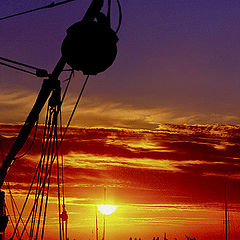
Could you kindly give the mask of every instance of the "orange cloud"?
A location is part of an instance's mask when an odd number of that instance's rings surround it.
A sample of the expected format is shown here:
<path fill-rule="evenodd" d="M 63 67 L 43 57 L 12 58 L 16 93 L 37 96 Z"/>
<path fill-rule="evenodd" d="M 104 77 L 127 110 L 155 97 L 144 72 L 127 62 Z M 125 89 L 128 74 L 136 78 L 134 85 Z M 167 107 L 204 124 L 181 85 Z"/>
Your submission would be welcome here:
<path fill-rule="evenodd" d="M 111 232 L 117 236 L 118 232 L 112 226 L 118 226 L 131 234 L 131 228 L 136 228 L 140 232 L 146 227 L 145 236 L 149 238 L 152 231 L 157 233 L 157 229 L 161 226 L 170 232 L 172 228 L 177 229 L 178 234 L 186 228 L 191 228 L 203 235 L 207 232 L 200 228 L 205 228 L 211 231 L 209 224 L 218 232 L 219 220 L 221 223 L 224 191 L 224 182 L 228 181 L 229 191 L 228 196 L 231 207 L 238 213 L 239 175 L 240 170 L 239 163 L 239 157 L 240 147 L 238 143 L 240 132 L 238 126 L 200 125 L 161 125 L 160 129 L 155 131 L 147 130 L 111 129 L 97 128 L 70 128 L 65 138 L 62 151 L 64 155 L 65 163 L 64 173 L 65 177 L 65 187 L 68 210 L 72 220 L 70 229 L 86 234 L 86 229 L 91 232 L 88 221 L 91 221 L 93 227 L 95 213 L 94 206 L 102 200 L 102 189 L 106 186 L 108 190 L 108 200 L 120 207 L 112 219 Z M 34 146 L 29 155 L 15 161 L 8 175 L 14 195 L 21 200 L 27 191 L 27 186 L 33 176 L 41 150 L 42 126 L 39 130 Z M 20 126 L 0 125 L 1 136 L 0 141 L 5 153 L 15 138 Z M 58 220 L 53 213 L 57 195 L 56 175 L 53 171 L 52 182 L 52 193 L 50 201 L 51 209 L 50 217 L 51 221 L 50 228 Z M 83 222 L 84 230 L 77 230 L 79 218 Z M 128 218 L 129 228 L 125 223 Z M 32 135 L 28 141 L 31 142 Z"/>

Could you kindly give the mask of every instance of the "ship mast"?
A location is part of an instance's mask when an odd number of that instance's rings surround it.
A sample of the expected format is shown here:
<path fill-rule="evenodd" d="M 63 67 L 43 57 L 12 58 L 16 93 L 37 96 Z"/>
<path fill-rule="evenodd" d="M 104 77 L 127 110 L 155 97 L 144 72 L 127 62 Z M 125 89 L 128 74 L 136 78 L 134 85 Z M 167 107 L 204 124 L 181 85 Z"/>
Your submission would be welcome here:
<path fill-rule="evenodd" d="M 19 152 L 22 148 L 30 135 L 32 129 L 37 122 L 41 111 L 48 99 L 55 99 L 56 91 L 60 91 L 60 82 L 58 78 L 62 72 L 66 63 L 71 66 L 73 70 L 82 70 L 85 75 L 95 75 L 99 72 L 105 71 L 114 61 L 117 53 L 117 49 L 116 45 L 118 38 L 116 34 L 120 26 L 121 21 L 119 21 L 119 26 L 116 32 L 110 28 L 110 16 L 106 16 L 100 12 L 105 0 L 92 0 L 90 5 L 81 22 L 78 22 L 72 25 L 67 31 L 67 35 L 62 45 L 62 55 L 55 67 L 52 73 L 48 78 L 44 80 L 34 105 L 25 122 L 16 139 L 0 167 L 0 240 L 4 239 L 4 234 L 8 221 L 5 209 L 5 196 L 3 191 L 1 190 L 6 176 L 9 169 L 13 163 L 18 157 L 16 157 Z M 99 47 L 101 47 L 101 51 L 97 51 L 97 54 L 102 56 L 95 57 L 99 61 L 94 62 L 94 63 L 92 68 L 88 66 L 88 62 L 84 67 L 76 65 L 78 60 L 74 54 L 76 52 L 71 49 L 71 43 L 77 44 L 81 33 L 78 32 L 84 31 L 83 35 L 88 32 L 88 28 L 93 25 L 97 29 L 96 34 L 99 34 L 99 38 L 92 44 L 96 44 Z M 63 206 L 62 221 L 62 226 L 65 221 L 66 227 L 65 231 L 67 240 L 67 214 Z M 97 23 L 93 20 L 97 18 Z M 104 54 L 102 54 L 102 49 L 104 49 Z M 69 55 L 68 51 L 74 55 Z M 93 57 L 91 54 L 90 61 Z M 89 54 L 87 50 L 85 54 Z M 59 110 L 55 113 L 58 114 Z M 84 56 L 84 62 L 86 59 Z"/>
<path fill-rule="evenodd" d="M 224 183 L 225 187 L 225 239 L 228 240 L 228 223 L 227 208 L 227 183 Z"/>

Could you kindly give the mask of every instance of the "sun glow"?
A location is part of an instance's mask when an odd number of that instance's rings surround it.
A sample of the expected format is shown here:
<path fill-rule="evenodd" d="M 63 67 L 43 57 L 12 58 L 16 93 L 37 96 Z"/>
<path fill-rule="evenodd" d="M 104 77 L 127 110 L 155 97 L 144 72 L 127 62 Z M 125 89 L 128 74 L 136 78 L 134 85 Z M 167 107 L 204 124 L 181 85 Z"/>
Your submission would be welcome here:
<path fill-rule="evenodd" d="M 109 215 L 116 211 L 117 207 L 118 206 L 107 204 L 100 204 L 102 205 L 97 205 L 97 207 L 100 212 L 101 213 L 105 215 Z"/>

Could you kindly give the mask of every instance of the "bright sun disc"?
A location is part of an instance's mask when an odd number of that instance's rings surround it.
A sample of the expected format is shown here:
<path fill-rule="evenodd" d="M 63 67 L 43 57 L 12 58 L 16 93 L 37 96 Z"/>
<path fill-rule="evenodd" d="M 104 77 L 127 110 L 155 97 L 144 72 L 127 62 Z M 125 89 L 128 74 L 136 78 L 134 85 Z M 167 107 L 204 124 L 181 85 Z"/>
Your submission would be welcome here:
<path fill-rule="evenodd" d="M 113 213 L 117 208 L 117 206 L 108 204 L 100 204 L 102 205 L 97 205 L 98 210 L 103 214 L 105 215 L 109 215 Z"/>

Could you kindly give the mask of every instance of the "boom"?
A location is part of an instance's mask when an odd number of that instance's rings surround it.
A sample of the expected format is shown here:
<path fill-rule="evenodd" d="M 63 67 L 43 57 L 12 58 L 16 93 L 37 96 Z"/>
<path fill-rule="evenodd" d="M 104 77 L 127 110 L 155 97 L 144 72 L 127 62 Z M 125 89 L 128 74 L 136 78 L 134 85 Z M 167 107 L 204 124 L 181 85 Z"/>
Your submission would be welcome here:
<path fill-rule="evenodd" d="M 8 171 L 16 156 L 23 146 L 27 140 L 33 127 L 38 119 L 40 113 L 46 102 L 53 90 L 59 86 L 59 82 L 58 78 L 62 71 L 66 63 L 66 61 L 63 56 L 62 56 L 58 62 L 49 78 L 44 80 L 42 86 L 35 103 L 24 124 L 19 134 L 3 162 L 0 168 L 0 189 L 1 189 Z M 84 16 L 82 21 L 93 21 L 100 11 L 103 5 L 103 0 L 93 0 L 87 11 Z"/>

